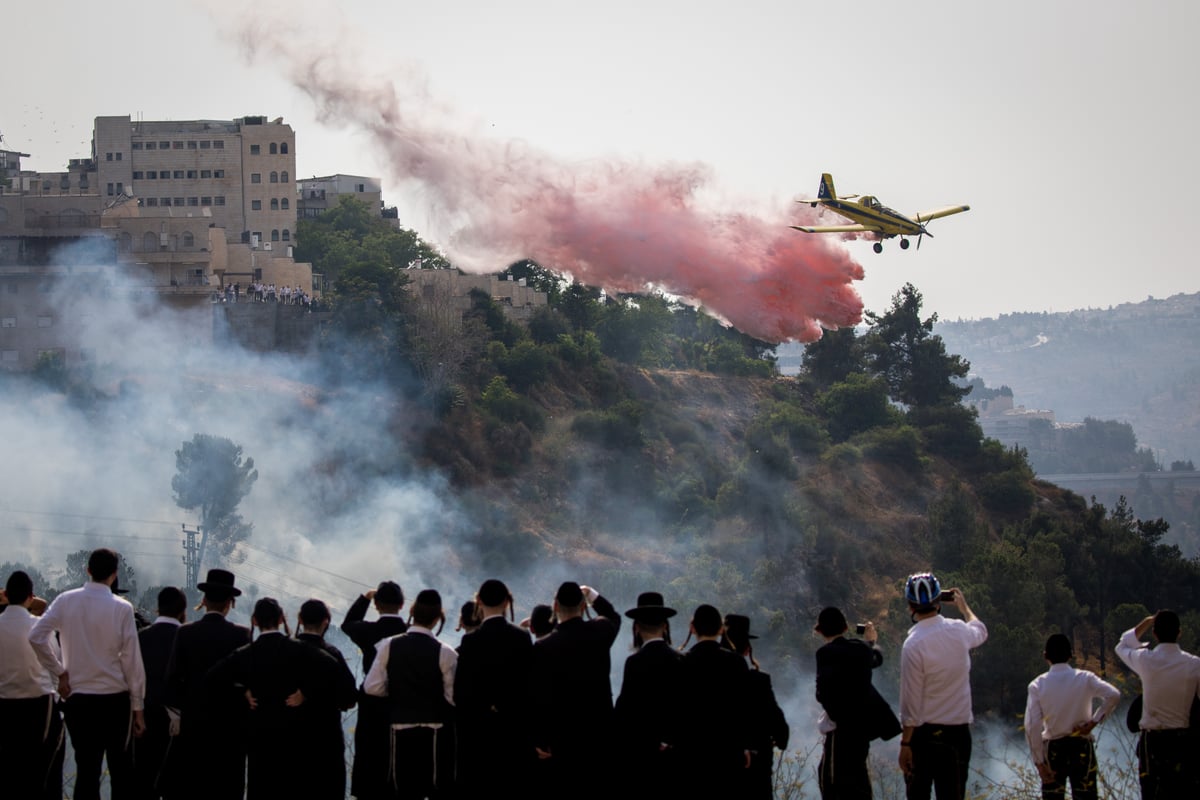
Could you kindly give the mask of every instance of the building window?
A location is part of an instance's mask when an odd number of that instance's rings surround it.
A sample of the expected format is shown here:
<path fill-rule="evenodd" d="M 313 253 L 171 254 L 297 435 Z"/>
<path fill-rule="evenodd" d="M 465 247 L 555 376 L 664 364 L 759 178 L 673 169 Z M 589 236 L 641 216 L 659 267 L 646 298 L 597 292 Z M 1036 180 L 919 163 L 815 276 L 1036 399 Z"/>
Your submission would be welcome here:
<path fill-rule="evenodd" d="M 188 197 L 188 206 L 193 207 L 197 207 L 199 204 L 199 197 Z"/>
<path fill-rule="evenodd" d="M 290 205 L 287 197 L 281 199 L 280 203 L 283 210 L 288 210 Z"/>
<path fill-rule="evenodd" d="M 251 210 L 258 211 L 262 210 L 262 205 L 261 200 L 251 200 Z"/>
<path fill-rule="evenodd" d="M 42 184 L 42 188 L 43 192 L 48 192 L 51 187 L 51 181 L 47 179 L 48 180 L 43 180 Z"/>
<path fill-rule="evenodd" d="M 145 173 L 146 175 L 146 179 L 151 180 L 157 179 L 158 175 L 157 171 L 154 170 L 150 170 Z"/>
<path fill-rule="evenodd" d="M 144 204 L 149 207 L 157 207 L 158 203 L 158 198 L 150 197 L 144 199 Z"/>
<path fill-rule="evenodd" d="M 216 196 L 213 198 L 215 206 L 225 206 L 225 196 Z"/>
<path fill-rule="evenodd" d="M 139 141 L 135 141 L 131 143 L 131 150 L 143 150 L 143 143 Z"/>
<path fill-rule="evenodd" d="M 157 143 L 153 141 L 149 141 L 144 143 L 145 149 L 148 150 L 157 150 Z"/>
<path fill-rule="evenodd" d="M 194 150 L 198 148 L 198 144 L 196 140 L 192 140 L 187 142 L 187 149 L 192 149 Z"/>
<path fill-rule="evenodd" d="M 189 248 L 194 246 L 194 237 L 192 233 L 185 231 L 182 235 L 182 242 L 183 246 Z"/>
<path fill-rule="evenodd" d="M 115 155 L 115 160 L 118 161 L 122 161 L 123 155 L 121 152 L 116 152 Z"/>
<path fill-rule="evenodd" d="M 269 176 L 269 183 L 278 183 L 279 177 L 277 172 L 271 172 Z"/>
<path fill-rule="evenodd" d="M 280 175 L 280 181 L 283 183 L 287 183 L 289 179 L 289 173 L 286 171 L 282 171 Z"/>
<path fill-rule="evenodd" d="M 225 144 L 223 140 L 213 140 L 212 145 L 213 149 L 224 149 Z"/>
<path fill-rule="evenodd" d="M 282 234 L 282 240 L 286 242 L 291 240 L 289 229 L 283 229 Z"/>
<path fill-rule="evenodd" d="M 107 187 L 107 196 L 114 196 L 114 183 L 108 183 L 106 189 Z"/>
<path fill-rule="evenodd" d="M 289 150 L 288 149 L 288 143 L 284 142 L 280 144 L 280 154 L 288 154 Z"/>
<path fill-rule="evenodd" d="M 178 179 L 180 180 L 184 179 L 185 175 L 184 170 L 174 170 L 173 175 L 174 179 Z"/>
<path fill-rule="evenodd" d="M 116 184 L 116 194 L 122 194 L 124 190 L 123 183 L 118 181 Z"/>
<path fill-rule="evenodd" d="M 210 207 L 212 204 L 212 197 L 206 197 L 202 196 L 200 199 L 201 206 L 206 207 Z"/>
<path fill-rule="evenodd" d="M 260 155 L 260 145 L 256 144 L 251 144 L 249 147 L 249 151 L 251 155 Z"/>
<path fill-rule="evenodd" d="M 213 177 L 217 179 L 221 179 L 225 177 L 225 171 L 222 169 L 214 169 L 213 172 Z"/>
<path fill-rule="evenodd" d="M 251 184 L 261 184 L 261 174 L 257 173 L 251 173 Z"/>
<path fill-rule="evenodd" d="M 184 149 L 184 143 L 181 141 L 173 141 L 173 149 Z"/>
<path fill-rule="evenodd" d="M 0 322 L 0 328 L 16 328 L 16 317 L 4 317 Z"/>
<path fill-rule="evenodd" d="M 271 233 L 271 242 L 278 242 L 280 239 L 279 229 L 273 229 Z"/>
<path fill-rule="evenodd" d="M 276 143 L 272 142 L 269 146 L 269 154 L 277 154 L 278 150 Z"/>
<path fill-rule="evenodd" d="M 158 145 L 159 149 L 166 150 L 170 149 L 170 141 L 159 141 Z"/>
<path fill-rule="evenodd" d="M 144 173 L 140 171 L 133 171 L 132 176 L 133 180 L 140 180 L 144 178 Z"/>
<path fill-rule="evenodd" d="M 356 192 L 361 193 L 365 192 L 365 185 L 360 183 L 361 184 L 356 184 Z"/>
<path fill-rule="evenodd" d="M 200 170 L 200 179 L 208 179 L 212 177 L 212 170 Z"/>
<path fill-rule="evenodd" d="M 279 210 L 279 200 L 273 197 L 270 201 L 270 210 L 274 211 Z"/>
<path fill-rule="evenodd" d="M 187 170 L 186 175 L 187 179 L 192 180 L 196 179 L 198 174 L 196 170 Z"/>
<path fill-rule="evenodd" d="M 212 143 L 207 140 L 203 140 L 199 142 L 199 149 L 210 149 Z"/>
<path fill-rule="evenodd" d="M 161 197 L 160 200 L 160 206 L 170 207 L 172 205 L 170 197 Z"/>
<path fill-rule="evenodd" d="M 185 204 L 185 198 L 181 197 L 175 197 L 173 201 L 173 205 L 179 207 L 183 207 Z"/>
<path fill-rule="evenodd" d="M 109 152 L 107 153 L 106 154 L 106 161 L 113 161 L 113 153 Z"/>

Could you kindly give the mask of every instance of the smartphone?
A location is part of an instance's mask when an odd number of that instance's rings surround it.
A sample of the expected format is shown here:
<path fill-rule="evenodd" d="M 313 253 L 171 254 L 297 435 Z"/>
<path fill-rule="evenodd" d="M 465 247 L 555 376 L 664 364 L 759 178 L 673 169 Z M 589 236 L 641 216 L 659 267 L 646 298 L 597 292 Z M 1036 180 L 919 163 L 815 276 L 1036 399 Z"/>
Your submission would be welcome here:
<path fill-rule="evenodd" d="M 953 603 L 955 599 L 955 595 L 952 590 L 948 590 L 940 593 L 939 598 L 939 602 L 944 602 Z"/>
<path fill-rule="evenodd" d="M 862 623 L 856 624 L 856 631 L 857 635 L 862 636 L 866 631 L 866 625 Z"/>

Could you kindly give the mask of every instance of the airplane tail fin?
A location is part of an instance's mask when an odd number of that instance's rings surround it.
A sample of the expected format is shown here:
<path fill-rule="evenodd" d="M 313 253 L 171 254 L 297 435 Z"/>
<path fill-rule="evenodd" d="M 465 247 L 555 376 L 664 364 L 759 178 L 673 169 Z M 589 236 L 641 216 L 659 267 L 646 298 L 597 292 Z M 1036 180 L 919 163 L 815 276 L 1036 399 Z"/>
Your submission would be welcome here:
<path fill-rule="evenodd" d="M 822 175 L 818 196 L 819 200 L 836 200 L 837 198 L 834 187 L 834 183 L 831 174 L 827 173 Z"/>

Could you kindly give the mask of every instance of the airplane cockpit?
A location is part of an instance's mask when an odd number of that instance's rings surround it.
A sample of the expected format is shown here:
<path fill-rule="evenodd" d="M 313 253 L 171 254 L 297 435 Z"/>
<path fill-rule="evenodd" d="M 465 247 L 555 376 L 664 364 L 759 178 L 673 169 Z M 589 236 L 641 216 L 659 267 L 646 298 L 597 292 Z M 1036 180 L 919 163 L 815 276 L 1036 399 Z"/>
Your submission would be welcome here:
<path fill-rule="evenodd" d="M 881 208 L 881 204 L 876 197 L 867 195 L 862 197 L 859 202 L 860 205 L 867 208 L 876 209 Z"/>

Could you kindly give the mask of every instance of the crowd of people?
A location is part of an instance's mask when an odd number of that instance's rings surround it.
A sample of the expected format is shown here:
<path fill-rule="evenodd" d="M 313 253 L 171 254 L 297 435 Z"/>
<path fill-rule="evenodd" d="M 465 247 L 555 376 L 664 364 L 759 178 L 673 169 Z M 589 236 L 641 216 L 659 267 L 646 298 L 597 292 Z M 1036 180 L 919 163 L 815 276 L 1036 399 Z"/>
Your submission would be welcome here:
<path fill-rule="evenodd" d="M 214 302 L 237 303 L 243 302 L 276 303 L 309 307 L 313 301 L 312 296 L 300 286 L 277 285 L 273 283 L 251 282 L 244 290 L 240 281 L 222 285 L 221 289 L 213 292 Z"/>
<path fill-rule="evenodd" d="M 107 761 L 112 798 L 345 798 L 347 789 L 358 799 L 396 798 L 559 797 L 567 785 L 575 798 L 658 797 L 690 791 L 749 798 L 771 798 L 774 751 L 786 747 L 789 729 L 767 676 L 754 659 L 749 618 L 702 605 L 692 615 L 684 651 L 671 644 L 671 619 L 678 615 L 657 592 L 643 593 L 623 615 L 592 587 L 566 581 L 548 604 L 517 625 L 512 595 L 502 580 L 488 579 L 460 615 L 465 632 L 457 649 L 438 640 L 447 617 L 439 592 L 425 588 L 408 604 L 399 584 L 387 580 L 355 599 L 340 628 L 361 649 L 364 678 L 358 686 L 346 660 L 324 637 L 332 618 L 327 604 L 313 598 L 299 607 L 294 639 L 283 607 L 271 597 L 256 600 L 248 628 L 227 619 L 241 593 L 231 572 L 213 568 L 199 585 L 203 616 L 189 623 L 184 590 L 167 586 L 158 595 L 157 617 L 138 631 L 133 607 L 114 591 L 119 555 L 101 548 L 89 557 L 87 584 L 41 603 L 26 572 L 9 576 L 0 623 L 0 700 L 6 734 L 0 738 L 0 765 L 16 797 L 57 798 L 62 794 L 63 755 L 60 710 L 75 753 L 75 798 L 99 798 L 102 764 Z M 612 696 L 610 653 L 625 618 L 631 620 L 634 651 L 627 660 L 620 694 Z M 357 706 L 353 759 L 347 776 L 341 712 Z"/>
<path fill-rule="evenodd" d="M 284 608 L 272 597 L 256 600 L 248 628 L 227 619 L 241 592 L 231 571 L 213 568 L 199 586 L 203 616 L 189 623 L 185 591 L 169 586 L 157 595 L 157 618 L 140 628 L 116 584 L 119 556 L 101 547 L 87 561 L 88 582 L 45 603 L 24 571 L 9 575 L 0 604 L 0 762 L 7 797 L 62 798 L 64 735 L 75 748 L 75 799 L 99 799 L 102 765 L 107 762 L 112 798 L 345 798 L 347 790 L 359 800 L 507 797 L 646 798 L 705 796 L 756 799 L 773 797 L 774 754 L 788 745 L 789 729 L 770 682 L 754 657 L 750 618 L 701 604 L 692 613 L 682 646 L 672 643 L 671 622 L 678 614 L 658 592 L 643 592 L 623 615 L 593 587 L 565 581 L 552 599 L 517 625 L 512 594 L 502 580 L 487 579 L 457 617 L 462 640 L 456 649 L 438 639 L 448 618 L 438 591 L 422 589 L 409 606 L 398 583 L 385 580 L 353 601 L 340 628 L 361 651 L 364 680 L 358 685 L 342 653 L 324 638 L 333 618 L 326 603 L 312 598 L 298 608 L 294 638 Z M 960 589 L 943 590 L 934 574 L 910 575 L 904 591 L 913 624 L 901 648 L 899 717 L 873 685 L 872 672 L 884 662 L 874 624 L 862 623 L 852 638 L 844 612 L 833 606 L 820 611 L 814 630 L 826 642 L 816 652 L 816 691 L 824 739 L 818 781 L 823 800 L 872 798 L 868 759 L 871 740 L 900 737 L 899 762 L 910 800 L 966 798 L 971 739 L 970 653 L 988 638 Z M 1141 679 L 1144 693 L 1128 717 L 1138 732 L 1139 777 L 1144 798 L 1196 797 L 1197 765 L 1192 763 L 1191 708 L 1200 696 L 1200 659 L 1179 649 L 1179 615 L 1164 609 L 1123 634 L 1116 653 Z M 1073 668 L 1071 641 L 1056 633 L 1044 645 L 1049 670 L 1030 682 L 1024 728 L 1045 798 L 1096 798 L 1098 779 L 1092 732 L 1117 706 L 1120 691 L 1089 671 Z M 631 620 L 632 643 L 619 693 L 613 698 L 610 654 L 624 618 Z M 347 775 L 342 713 L 357 705 L 353 759 Z M 1140 643 L 1152 630 L 1158 646 Z"/>

